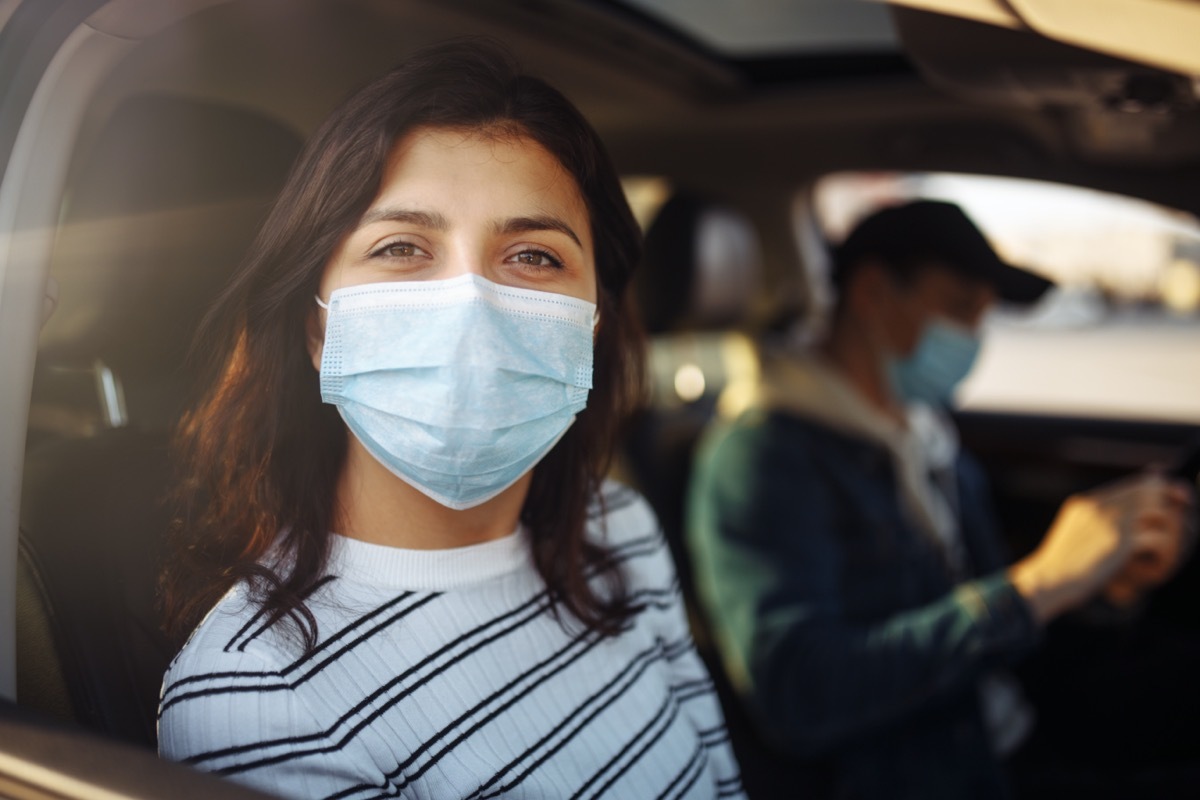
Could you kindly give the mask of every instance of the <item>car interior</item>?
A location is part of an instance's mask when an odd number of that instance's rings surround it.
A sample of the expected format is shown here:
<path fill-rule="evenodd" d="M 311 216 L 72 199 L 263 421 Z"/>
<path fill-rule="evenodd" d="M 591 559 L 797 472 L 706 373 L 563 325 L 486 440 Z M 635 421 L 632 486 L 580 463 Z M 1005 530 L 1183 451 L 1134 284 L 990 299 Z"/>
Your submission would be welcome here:
<path fill-rule="evenodd" d="M 173 651 L 157 627 L 156 566 L 170 521 L 171 433 L 195 387 L 189 352 L 196 327 L 253 236 L 306 136 L 341 98 L 422 46 L 460 36 L 491 36 L 567 94 L 599 130 L 627 184 L 646 237 L 645 257 L 633 291 L 650 347 L 649 402 L 629 427 L 616 470 L 647 497 L 658 515 L 690 596 L 682 506 L 694 447 L 708 424 L 739 411 L 741 390 L 756 377 L 756 348 L 802 332 L 822 296 L 820 263 L 827 248 L 809 202 L 815 182 L 834 172 L 942 172 L 1027 178 L 1104 190 L 1157 203 L 1194 220 L 1200 212 L 1200 66 L 1194 54 L 1092 45 L 1114 34 L 1065 42 L 1020 19 L 1005 25 L 929 3 L 818 3 L 772 23 L 770 2 L 751 3 L 764 17 L 720 31 L 720 12 L 662 0 L 168 0 L 0 3 L 0 62 L 10 68 L 0 152 L 11 154 L 0 197 L 0 220 L 12 242 L 0 298 L 8 375 L 29 375 L 3 391 L 26 400 L 16 421 L 19 534 L 16 547 L 16 706 L 7 708 L 1 725 L 37 731 L 16 758 L 77 775 L 63 796 L 116 779 L 120 760 L 105 739 L 152 751 L 159 682 Z M 1003 529 L 1015 557 L 1033 549 L 1065 496 L 1153 464 L 1174 465 L 1200 441 L 1200 394 L 1186 416 L 1168 419 L 974 409 L 956 414 L 964 443 L 988 469 Z M 798 786 L 743 718 L 693 602 L 695 637 L 716 679 L 752 798 Z M 1200 568 L 1193 562 L 1141 612 L 1144 619 L 1200 633 Z M 215 788 L 147 768 L 146 796 L 202 794 Z M 46 276 L 57 286 L 57 307 L 32 343 Z M 59 735 L 77 743 L 79 769 L 64 764 Z M 1178 323 L 1200 333 L 1200 310 Z M 1174 19 L 1200 34 L 1200 16 Z M 0 791 L 14 779 L 0 765 Z M 819 794 L 820 775 L 802 778 Z M 1066 709 L 1050 721 L 1070 727 Z"/>

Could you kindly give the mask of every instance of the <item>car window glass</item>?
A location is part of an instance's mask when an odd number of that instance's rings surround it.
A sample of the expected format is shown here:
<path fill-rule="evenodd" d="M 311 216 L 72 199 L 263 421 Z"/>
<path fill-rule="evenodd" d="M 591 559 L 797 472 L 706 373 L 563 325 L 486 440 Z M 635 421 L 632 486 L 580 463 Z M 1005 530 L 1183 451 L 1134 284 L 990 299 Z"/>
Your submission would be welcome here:
<path fill-rule="evenodd" d="M 777 0 L 746 0 L 733 4 L 719 0 L 627 0 L 629 5 L 657 19 L 719 52 L 736 56 L 788 53 L 813 53 L 843 51 L 872 52 L 896 50 L 896 37 L 887 7 L 876 3 L 847 3 L 842 0 L 808 0 L 788 3 Z"/>
<path fill-rule="evenodd" d="M 1002 258 L 1053 279 L 1058 285 L 1031 309 L 997 307 L 984 320 L 984 349 L 979 362 L 955 398 L 962 409 L 1093 417 L 1200 422 L 1200 371 L 1195 368 L 1200 345 L 1200 226 L 1192 215 L 1130 198 L 1075 187 L 1028 180 L 945 173 L 839 173 L 823 177 L 814 187 L 811 207 L 826 240 L 836 245 L 862 217 L 882 206 L 920 197 L 957 202 L 986 234 Z"/>

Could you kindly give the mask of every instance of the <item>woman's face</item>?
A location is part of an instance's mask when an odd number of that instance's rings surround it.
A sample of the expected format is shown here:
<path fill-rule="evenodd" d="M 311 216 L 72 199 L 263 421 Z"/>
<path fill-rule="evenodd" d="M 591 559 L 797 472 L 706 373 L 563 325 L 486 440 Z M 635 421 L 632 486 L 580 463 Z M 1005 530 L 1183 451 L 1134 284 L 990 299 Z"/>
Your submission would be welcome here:
<path fill-rule="evenodd" d="M 440 280 L 472 272 L 500 284 L 572 296 L 596 303 L 597 283 L 589 215 L 575 180 L 546 149 L 531 139 L 504 132 L 422 128 L 399 140 L 386 166 L 382 188 L 355 230 L 344 239 L 323 272 L 319 293 L 324 301 L 338 288 L 378 282 Z M 315 366 L 320 362 L 320 341 L 311 342 Z"/>

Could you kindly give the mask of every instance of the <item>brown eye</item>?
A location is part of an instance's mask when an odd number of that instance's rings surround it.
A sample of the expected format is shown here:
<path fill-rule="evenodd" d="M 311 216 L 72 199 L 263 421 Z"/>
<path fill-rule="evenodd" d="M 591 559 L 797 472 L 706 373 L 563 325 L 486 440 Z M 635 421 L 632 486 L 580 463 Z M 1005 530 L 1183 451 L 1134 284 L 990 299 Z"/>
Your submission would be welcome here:
<path fill-rule="evenodd" d="M 516 262 L 524 266 L 539 268 L 543 267 L 558 268 L 562 268 L 563 265 L 561 261 L 544 250 L 523 250 L 513 257 Z"/>
<path fill-rule="evenodd" d="M 417 248 L 413 245 L 406 243 L 397 243 L 389 245 L 386 249 L 386 253 L 391 256 L 396 257 L 411 257 L 417 254 Z"/>
<path fill-rule="evenodd" d="M 371 253 L 372 257 L 380 258 L 409 259 L 427 255 L 426 252 L 416 245 L 410 242 L 399 241 L 395 241 L 383 245 Z"/>

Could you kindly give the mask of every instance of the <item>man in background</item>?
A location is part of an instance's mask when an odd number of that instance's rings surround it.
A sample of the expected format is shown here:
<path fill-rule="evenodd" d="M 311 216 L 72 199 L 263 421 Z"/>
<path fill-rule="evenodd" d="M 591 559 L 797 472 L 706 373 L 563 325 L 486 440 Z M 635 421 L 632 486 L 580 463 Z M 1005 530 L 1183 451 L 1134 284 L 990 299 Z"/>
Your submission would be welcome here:
<path fill-rule="evenodd" d="M 1154 474 L 1143 475 L 1067 500 L 1035 553 L 1008 566 L 981 471 L 959 448 L 955 429 L 942 410 L 979 353 L 979 322 L 995 300 L 1031 304 L 1050 286 L 1046 280 L 1003 262 L 965 214 L 951 203 L 919 201 L 877 212 L 859 225 L 835 253 L 836 306 L 829 334 L 812 352 L 765 356 L 763 380 L 751 410 L 705 437 L 689 497 L 689 541 L 698 589 L 727 669 L 765 737 L 782 751 L 823 761 L 841 795 L 868 798 L 1004 797 L 1007 790 L 1000 759 L 1017 749 L 1033 727 L 1033 712 L 1007 669 L 1035 647 L 1047 622 L 1105 592 L 1123 602 L 1168 578 L 1183 557 L 1189 490 Z"/>

